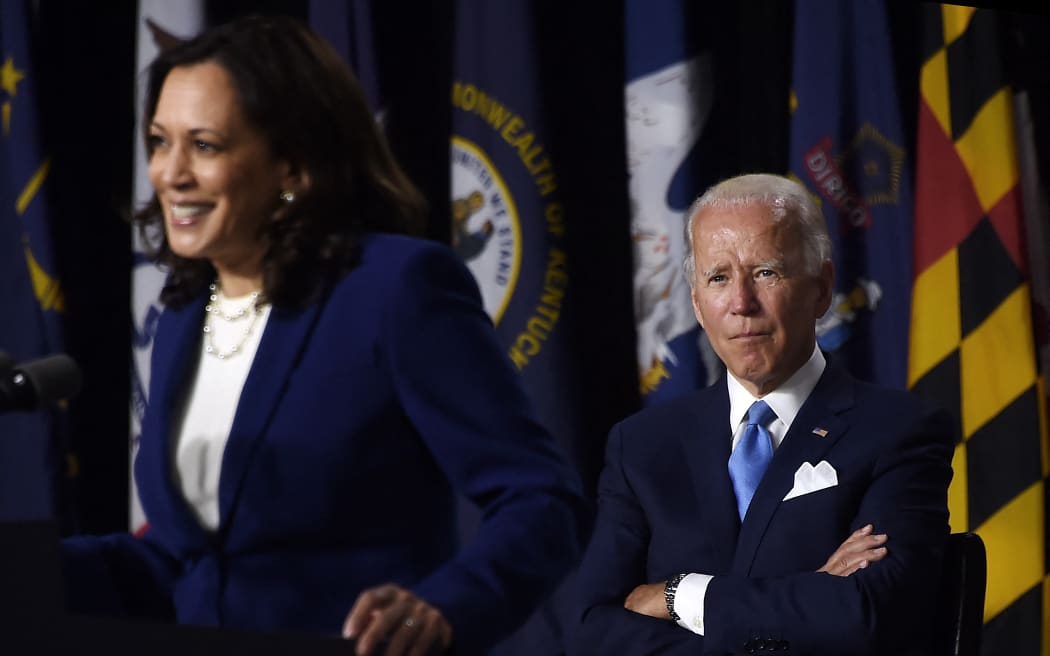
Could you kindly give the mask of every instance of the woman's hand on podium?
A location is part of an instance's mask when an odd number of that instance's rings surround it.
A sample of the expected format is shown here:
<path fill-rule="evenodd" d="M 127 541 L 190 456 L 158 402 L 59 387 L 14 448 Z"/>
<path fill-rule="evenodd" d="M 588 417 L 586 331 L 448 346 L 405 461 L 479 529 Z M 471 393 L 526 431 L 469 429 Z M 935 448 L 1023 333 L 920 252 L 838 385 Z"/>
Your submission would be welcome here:
<path fill-rule="evenodd" d="M 395 584 L 386 584 L 366 590 L 359 595 L 348 615 L 343 628 L 343 637 L 357 640 L 356 653 L 360 656 L 370 655 L 384 639 L 388 640 L 385 656 L 421 656 L 448 648 L 452 640 L 452 630 L 441 611 L 409 591 Z"/>

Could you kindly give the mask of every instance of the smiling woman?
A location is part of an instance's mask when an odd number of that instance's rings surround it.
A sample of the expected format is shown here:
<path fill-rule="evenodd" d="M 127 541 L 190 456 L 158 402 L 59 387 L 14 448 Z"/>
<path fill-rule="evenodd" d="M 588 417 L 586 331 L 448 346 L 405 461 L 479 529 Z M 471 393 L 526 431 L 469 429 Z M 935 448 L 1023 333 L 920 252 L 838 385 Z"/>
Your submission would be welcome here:
<path fill-rule="evenodd" d="M 222 66 L 212 62 L 174 68 L 166 77 L 148 133 L 149 176 L 162 209 L 168 244 L 174 254 L 183 258 L 205 258 L 215 267 L 222 288 L 227 294 L 241 295 L 262 287 L 262 257 L 265 250 L 264 225 L 279 207 L 282 192 L 301 193 L 308 181 L 287 162 L 274 156 L 263 133 L 244 120 L 231 77 Z"/>
<path fill-rule="evenodd" d="M 67 600 L 75 610 L 172 618 L 182 623 L 337 633 L 356 639 L 357 654 L 373 653 L 385 641 L 389 655 L 454 647 L 456 654 L 479 654 L 522 621 L 571 566 L 581 546 L 584 508 L 579 482 L 548 432 L 536 421 L 511 363 L 498 344 L 473 278 L 450 248 L 406 236 L 418 223 L 424 203 L 390 154 L 350 71 L 328 45 L 289 18 L 247 18 L 218 27 L 161 55 L 150 67 L 144 120 L 154 198 L 136 217 L 145 234 L 160 234 L 153 253 L 169 270 L 153 352 L 149 399 L 134 473 L 150 528 L 140 540 L 128 535 L 72 538 L 64 543 Z M 456 493 L 475 501 L 485 519 L 468 549 L 456 545 Z"/>

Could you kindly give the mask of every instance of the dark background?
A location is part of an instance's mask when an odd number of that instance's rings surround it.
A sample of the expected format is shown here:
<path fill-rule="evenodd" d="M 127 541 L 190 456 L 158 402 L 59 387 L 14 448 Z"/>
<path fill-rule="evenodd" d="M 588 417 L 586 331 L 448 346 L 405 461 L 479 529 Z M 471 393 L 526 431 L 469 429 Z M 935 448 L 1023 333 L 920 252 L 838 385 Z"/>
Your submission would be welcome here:
<path fill-rule="evenodd" d="M 38 0 L 33 30 L 45 145 L 52 156 L 50 195 L 54 251 L 67 302 L 65 321 L 67 350 L 84 368 L 85 388 L 69 407 L 73 430 L 64 510 L 71 519 L 67 530 L 94 533 L 126 530 L 128 523 L 128 412 L 130 353 L 130 206 L 133 154 L 136 1 L 85 2 Z M 624 64 L 622 2 L 576 3 L 539 0 L 533 3 L 541 38 L 537 48 L 546 97 L 557 100 L 545 108 L 550 156 L 557 162 L 569 224 L 571 314 L 564 318 L 578 366 L 591 373 L 582 395 L 578 433 L 569 444 L 590 493 L 600 466 L 605 435 L 612 423 L 638 408 L 633 321 L 629 225 L 623 115 Z M 711 180 L 747 171 L 786 171 L 787 165 L 793 2 L 746 0 L 722 3 L 690 3 L 696 14 L 686 19 L 713 54 L 716 82 L 713 114 L 701 138 L 703 179 Z M 428 237 L 448 241 L 448 151 L 454 15 L 451 0 L 424 2 L 388 0 L 375 4 L 375 39 L 387 112 L 387 132 L 394 151 L 432 203 Z M 1050 24 L 1047 16 L 1004 12 L 1008 26 L 1003 35 L 1015 89 L 1030 91 L 1042 170 L 1046 171 L 1050 122 Z M 907 134 L 913 141 L 918 104 L 919 2 L 890 2 L 891 37 L 900 86 L 898 96 Z M 283 13 L 306 19 L 306 2 L 283 0 L 235 0 L 211 3 L 209 20 L 216 23 L 244 13 Z"/>

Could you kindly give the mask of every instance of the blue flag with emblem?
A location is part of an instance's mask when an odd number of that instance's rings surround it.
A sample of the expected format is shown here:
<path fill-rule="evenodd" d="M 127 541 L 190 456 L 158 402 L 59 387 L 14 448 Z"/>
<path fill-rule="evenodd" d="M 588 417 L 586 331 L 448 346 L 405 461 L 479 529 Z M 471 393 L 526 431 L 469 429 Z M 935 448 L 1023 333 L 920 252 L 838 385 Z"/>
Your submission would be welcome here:
<path fill-rule="evenodd" d="M 697 146 L 713 105 L 712 56 L 700 47 L 688 20 L 689 3 L 684 0 L 626 0 L 625 7 L 626 84 L 625 93 L 626 129 L 634 272 L 634 298 L 640 390 L 644 403 L 653 404 L 709 384 L 722 368 L 699 327 L 692 309 L 689 284 L 682 274 L 682 263 L 688 247 L 684 233 L 689 206 L 713 180 L 699 180 L 695 158 L 702 156 Z"/>
<path fill-rule="evenodd" d="M 512 362 L 520 373 L 542 420 L 559 439 L 570 440 L 575 431 L 572 358 L 566 347 L 564 316 L 568 305 L 568 256 L 565 243 L 568 218 L 562 205 L 557 163 L 549 153 L 543 115 L 543 90 L 536 68 L 536 30 L 528 1 L 518 0 L 493 4 L 484 0 L 459 0 L 456 4 L 454 71 L 451 92 L 453 134 L 450 146 L 451 166 L 452 244 L 476 277 L 487 310 Z"/>
<path fill-rule="evenodd" d="M 885 5 L 877 0 L 829 3 L 816 0 L 797 0 L 791 106 L 790 174 L 806 186 L 820 204 L 835 248 L 836 285 L 831 309 L 817 322 L 818 341 L 822 349 L 838 354 L 849 370 L 858 377 L 899 388 L 906 387 L 912 269 L 912 178 L 900 117 Z"/>
<path fill-rule="evenodd" d="M 539 70 L 539 31 L 532 2 L 517 0 L 495 3 L 484 0 L 457 0 L 455 7 L 455 43 L 451 95 L 453 132 L 450 145 L 451 242 L 477 280 L 485 307 L 512 364 L 518 371 L 540 419 L 571 455 L 579 432 L 577 421 L 579 379 L 568 344 L 566 315 L 572 312 L 566 236 L 570 219 L 564 210 L 557 161 L 549 151 L 550 134 L 541 109 L 552 105 L 555 98 L 546 97 Z M 570 612 L 558 606 L 569 599 L 561 589 L 493 653 L 502 656 L 560 652 L 561 622 Z"/>
<path fill-rule="evenodd" d="M 30 34 L 26 0 L 0 0 L 0 251 L 0 305 L 3 309 L 3 319 L 0 323 L 0 351 L 7 352 L 16 363 L 61 351 L 64 299 L 52 258 L 45 190 L 48 178 L 49 161 L 40 146 L 34 89 L 37 83 L 31 63 Z M 58 438 L 60 418 L 45 411 L 30 413 L 0 413 L 0 520 L 38 519 L 52 515 L 52 492 L 58 481 L 64 449 Z"/>

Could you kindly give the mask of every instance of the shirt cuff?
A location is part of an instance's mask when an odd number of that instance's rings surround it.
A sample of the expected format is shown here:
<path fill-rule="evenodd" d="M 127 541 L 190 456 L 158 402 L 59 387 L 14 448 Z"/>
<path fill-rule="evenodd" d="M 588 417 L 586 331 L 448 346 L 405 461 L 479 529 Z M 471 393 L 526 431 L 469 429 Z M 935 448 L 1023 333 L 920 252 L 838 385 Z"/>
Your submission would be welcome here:
<path fill-rule="evenodd" d="M 674 601 L 674 609 L 679 618 L 677 622 L 681 627 L 700 635 L 704 635 L 704 604 L 708 585 L 713 577 L 709 575 L 696 573 L 690 573 L 680 581 L 675 592 Z"/>

